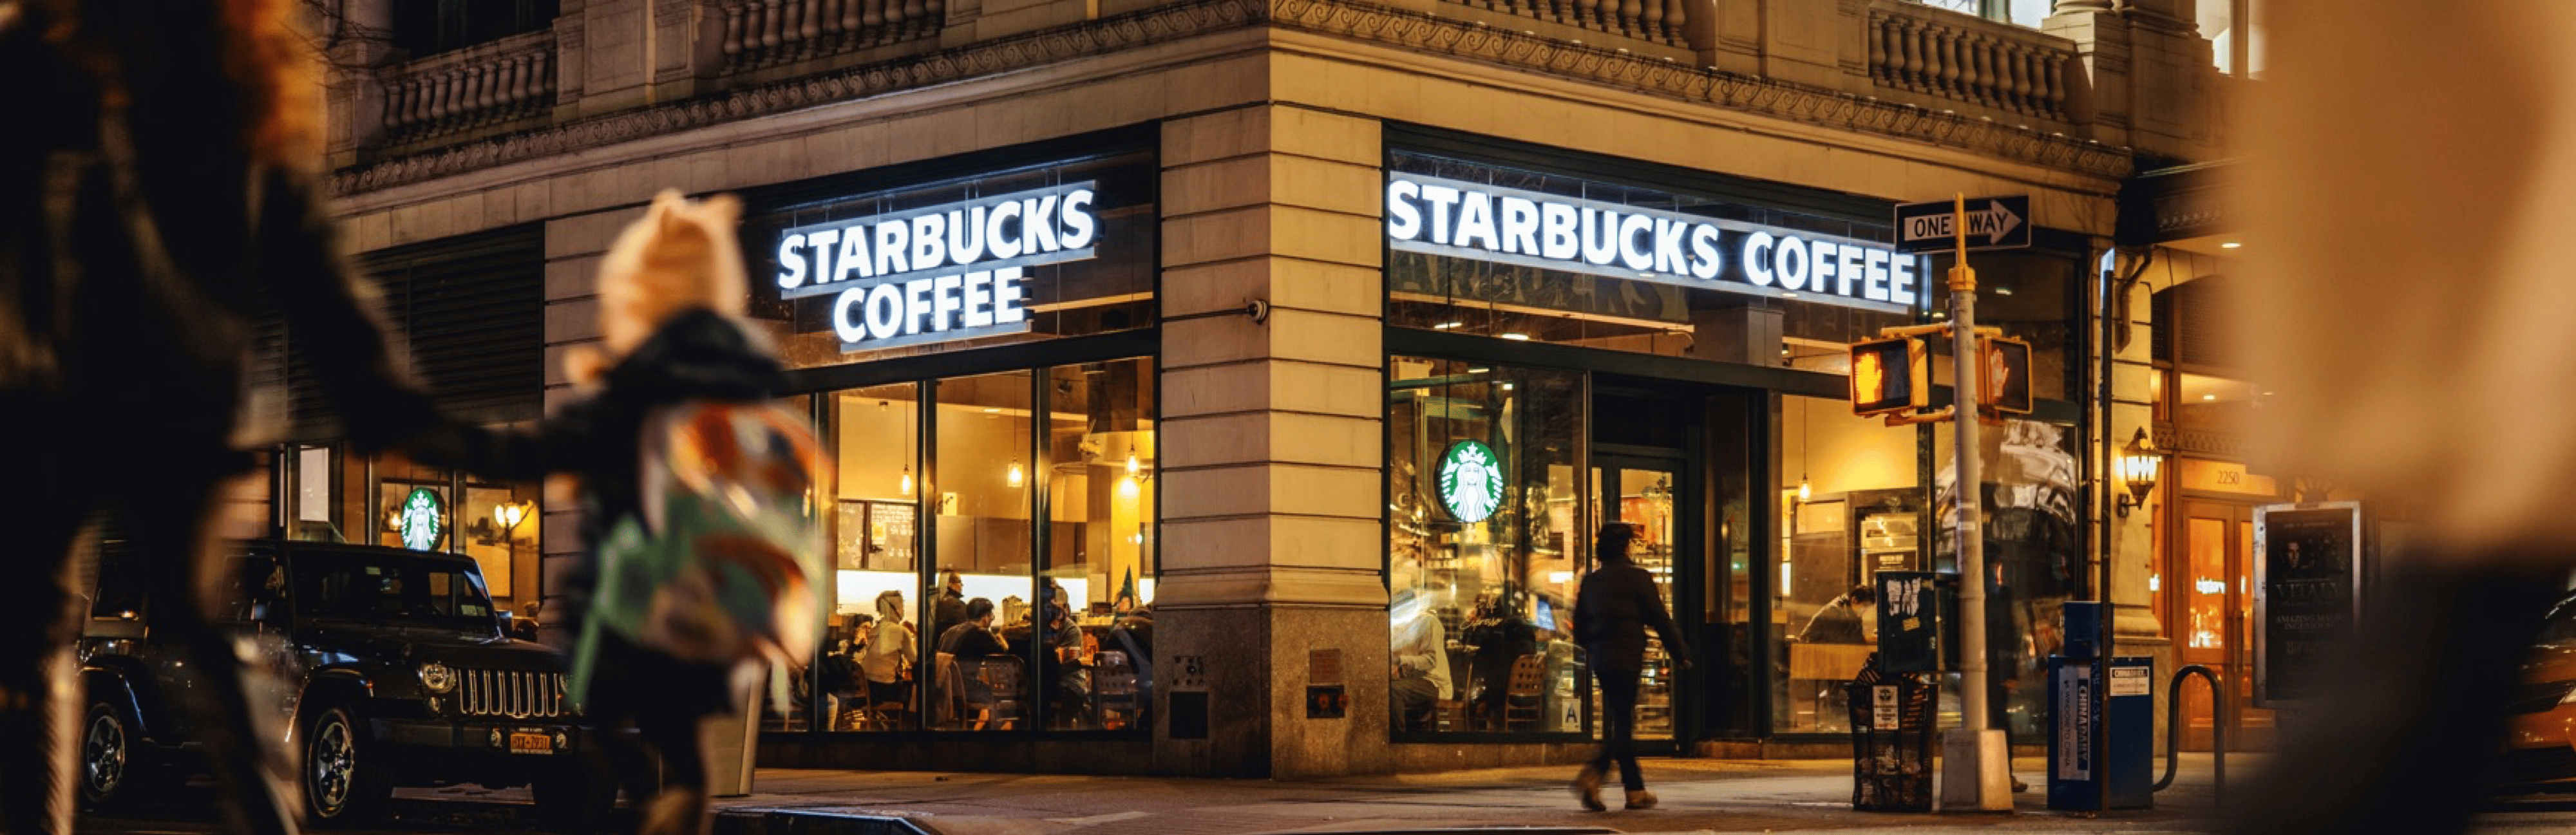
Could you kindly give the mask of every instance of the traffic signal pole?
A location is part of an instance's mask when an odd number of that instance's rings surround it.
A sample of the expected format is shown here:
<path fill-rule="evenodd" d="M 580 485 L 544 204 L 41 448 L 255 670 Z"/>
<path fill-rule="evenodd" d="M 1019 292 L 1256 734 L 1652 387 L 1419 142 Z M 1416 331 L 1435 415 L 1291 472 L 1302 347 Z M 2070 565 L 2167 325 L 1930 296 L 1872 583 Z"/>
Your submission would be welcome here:
<path fill-rule="evenodd" d="M 1953 411 L 1958 564 L 1961 572 L 1961 633 L 1963 726 L 1944 736 L 1942 807 L 1946 810 L 2011 811 L 2009 749 L 2005 732 L 1991 728 L 1990 715 L 1998 706 L 1989 704 L 1985 569 L 1982 547 L 1982 486 L 1979 408 L 1983 363 L 1975 328 L 1975 273 L 1968 265 L 1964 195 L 1954 206 L 1953 228 L 1956 235 L 1956 256 L 1948 274 L 1953 338 Z"/>

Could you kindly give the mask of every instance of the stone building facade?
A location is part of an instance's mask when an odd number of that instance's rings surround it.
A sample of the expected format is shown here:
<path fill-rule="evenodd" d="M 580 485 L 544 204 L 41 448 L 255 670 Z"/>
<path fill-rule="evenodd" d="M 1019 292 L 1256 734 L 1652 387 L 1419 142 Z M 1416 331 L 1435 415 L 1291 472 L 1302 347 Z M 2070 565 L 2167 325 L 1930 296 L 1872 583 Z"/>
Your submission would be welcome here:
<path fill-rule="evenodd" d="M 2185 0 L 2062 0 L 2038 30 L 1896 0 L 567 0 L 519 3 L 483 37 L 413 38 L 391 0 L 331 0 L 322 31 L 331 59 L 330 182 L 355 251 L 439 260 L 441 247 L 509 232 L 530 279 L 512 295 L 543 314 L 504 362 L 540 364 L 544 382 L 506 422 L 578 396 L 560 372 L 563 352 L 599 338 L 592 275 L 609 240 L 659 189 L 746 194 L 754 278 L 775 275 L 786 231 L 1031 189 L 1058 196 L 1098 183 L 1097 253 L 1031 267 L 1033 331 L 893 348 L 830 347 L 832 306 L 768 289 L 756 294 L 845 470 L 902 490 L 843 491 L 844 594 L 903 591 L 904 620 L 923 625 L 951 567 L 975 596 L 1045 603 L 1060 585 L 1098 647 L 1074 702 L 1048 677 L 1014 727 L 974 732 L 928 657 L 890 711 L 814 680 L 761 738 L 762 763 L 1299 777 L 1565 760 L 1589 739 L 1581 665 L 1554 651 L 1591 529 L 1622 519 L 1657 527 L 1672 601 L 1693 633 L 1699 673 L 1666 669 L 1664 744 L 1677 751 L 1742 755 L 1805 753 L 1840 744 L 1834 703 L 1813 686 L 1845 656 L 1794 639 L 1826 594 L 1880 569 L 1941 567 L 1940 437 L 1833 418 L 1843 379 L 1832 358 L 1875 325 L 1933 322 L 1934 259 L 1912 306 L 1792 292 L 1781 239 L 1883 246 L 1888 205 L 1967 194 L 2029 194 L 2041 246 L 1986 271 L 2023 285 L 2003 324 L 2036 333 L 2052 381 L 2000 460 L 2032 462 L 2028 483 L 1991 486 L 2056 534 L 2032 534 L 2009 582 L 2046 586 L 2018 614 L 2024 662 L 2048 649 L 2047 600 L 2088 599 L 2108 561 L 2126 651 L 2170 656 L 2147 597 L 2151 515 L 2111 516 L 2098 453 L 2149 423 L 2142 365 L 2122 365 L 2108 410 L 2096 401 L 2100 264 L 2113 243 L 2123 185 L 2142 169 L 2219 158 L 2228 90 Z M 1724 256 L 1708 286 L 1404 244 L 1390 235 L 1392 182 L 1491 185 L 1495 196 L 1675 222 L 1708 217 Z M 1491 522 L 1459 513 L 1427 470 L 1470 438 L 1505 457 L 1506 505 Z M 510 497 L 543 505 L 529 555 L 507 549 L 524 599 L 542 599 L 576 545 L 573 504 L 522 486 Z M 1448 682 L 1428 704 L 1404 703 L 1407 600 L 1459 645 L 1489 620 L 1536 631 L 1435 652 Z M 387 463 L 343 461 L 319 430 L 305 436 L 338 496 L 322 514 L 344 531 L 371 531 Z M 1014 497 L 983 511 L 962 467 L 1004 470 Z M 1120 650 L 1116 623 L 1151 602 L 1151 651 Z M 1026 429 L 974 451 L 971 406 Z M 876 614 L 872 601 L 842 597 L 835 614 Z M 1066 672 L 1024 656 L 1028 679 Z"/>

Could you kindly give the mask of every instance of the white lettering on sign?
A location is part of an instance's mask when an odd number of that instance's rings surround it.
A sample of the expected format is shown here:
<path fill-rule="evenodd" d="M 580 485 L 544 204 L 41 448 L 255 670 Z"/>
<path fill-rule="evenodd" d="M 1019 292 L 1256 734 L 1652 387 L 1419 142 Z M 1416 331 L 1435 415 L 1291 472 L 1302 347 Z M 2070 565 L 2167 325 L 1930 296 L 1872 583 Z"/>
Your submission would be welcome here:
<path fill-rule="evenodd" d="M 1607 203 L 1415 174 L 1389 174 L 1386 195 L 1386 229 L 1393 249 L 1604 276 L 1775 297 L 1797 294 L 1797 298 L 1891 312 L 1908 312 L 1921 303 L 1920 279 L 1929 272 L 1921 256 L 1898 253 L 1885 244 L 1663 210 Z"/>
<path fill-rule="evenodd" d="M 1057 187 L 979 198 L 949 204 L 791 228 L 782 233 L 776 251 L 781 298 L 792 299 L 837 293 L 829 319 L 846 352 L 1028 331 L 1026 267 L 1092 258 L 1098 230 L 1092 181 Z"/>

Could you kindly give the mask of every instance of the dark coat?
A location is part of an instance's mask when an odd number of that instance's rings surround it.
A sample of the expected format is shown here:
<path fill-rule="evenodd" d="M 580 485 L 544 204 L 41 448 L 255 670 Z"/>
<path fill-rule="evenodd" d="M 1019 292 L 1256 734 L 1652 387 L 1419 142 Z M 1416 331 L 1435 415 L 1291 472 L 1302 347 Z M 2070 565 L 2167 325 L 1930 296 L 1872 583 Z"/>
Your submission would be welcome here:
<path fill-rule="evenodd" d="M 999 639 L 991 630 L 970 622 L 962 622 L 951 627 L 940 638 L 938 651 L 946 653 L 958 659 L 969 659 L 1010 654 Z"/>
<path fill-rule="evenodd" d="M 1661 640 L 1668 658 L 1688 659 L 1688 646 L 1663 605 L 1650 573 L 1632 564 L 1614 564 L 1597 569 L 1584 579 L 1573 613 L 1574 637 L 1585 647 L 1595 670 L 1635 673 L 1643 670 L 1646 645 L 1645 630 L 1650 627 Z"/>
<path fill-rule="evenodd" d="M 1833 600 L 1817 612 L 1797 638 L 1803 643 L 1856 644 L 1867 643 L 1863 622 L 1860 616 L 1851 606 L 1853 602 L 1848 594 Z"/>
<path fill-rule="evenodd" d="M 935 637 L 944 637 L 950 627 L 966 621 L 966 600 L 956 590 L 944 589 L 934 599 L 932 609 L 929 634 Z"/>

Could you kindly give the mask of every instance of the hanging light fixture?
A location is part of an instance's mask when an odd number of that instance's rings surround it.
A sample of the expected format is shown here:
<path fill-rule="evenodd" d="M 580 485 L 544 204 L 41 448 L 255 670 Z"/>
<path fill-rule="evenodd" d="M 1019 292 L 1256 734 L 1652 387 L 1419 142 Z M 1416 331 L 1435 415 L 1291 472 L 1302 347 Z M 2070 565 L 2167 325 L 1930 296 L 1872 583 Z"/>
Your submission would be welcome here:
<path fill-rule="evenodd" d="M 2116 508 L 2117 515 L 2126 518 L 2131 507 L 2143 507 L 2143 499 L 2156 487 L 2163 452 L 2153 444 L 2145 429 L 2141 426 L 2117 458 L 2117 474 L 2123 481 L 2130 495 L 2119 498 Z"/>
<path fill-rule="evenodd" d="M 1801 455 L 1801 478 L 1797 490 L 1797 498 L 1800 503 L 1810 502 L 1812 494 L 1812 486 L 1808 477 L 1809 465 L 1807 440 L 1810 433 L 1806 421 L 1808 406 L 1803 400 L 1799 402 L 1801 414 L 1800 427 Z"/>
<path fill-rule="evenodd" d="M 915 483 L 913 475 L 910 471 L 911 460 L 918 452 L 912 448 L 912 423 L 908 418 L 904 423 L 904 442 L 903 453 L 905 457 L 899 483 L 899 495 L 908 496 L 913 494 Z M 888 401 L 880 401 L 881 410 L 889 405 Z"/>
<path fill-rule="evenodd" d="M 1126 462 L 1126 472 L 1128 476 L 1133 477 L 1139 475 L 1141 471 L 1140 459 L 1132 451 Z"/>
<path fill-rule="evenodd" d="M 1007 473 L 1007 484 L 1014 489 L 1023 486 L 1025 476 L 1023 466 L 1015 455 Z"/>

